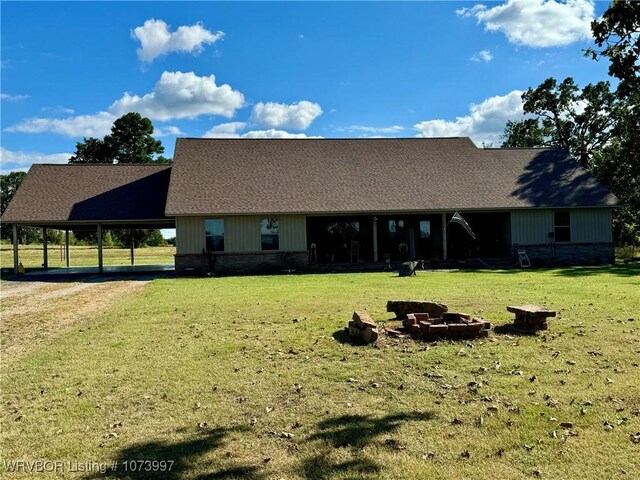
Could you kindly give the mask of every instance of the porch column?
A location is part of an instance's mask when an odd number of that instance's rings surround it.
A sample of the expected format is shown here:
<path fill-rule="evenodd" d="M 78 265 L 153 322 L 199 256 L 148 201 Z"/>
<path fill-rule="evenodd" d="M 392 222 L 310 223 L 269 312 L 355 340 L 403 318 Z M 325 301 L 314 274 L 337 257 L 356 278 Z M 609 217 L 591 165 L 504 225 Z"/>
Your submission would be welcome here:
<path fill-rule="evenodd" d="M 443 252 L 443 260 L 447 260 L 447 228 L 446 213 L 442 213 L 442 230 Z"/>
<path fill-rule="evenodd" d="M 377 225 L 378 221 L 377 217 L 373 217 L 373 224 L 372 228 L 373 234 L 373 260 L 374 262 L 378 262 L 378 244 Z"/>
<path fill-rule="evenodd" d="M 18 242 L 17 225 L 13 224 L 12 227 L 13 252 L 14 266 L 14 274 L 18 274 L 19 259 L 18 258 Z"/>
<path fill-rule="evenodd" d="M 97 225 L 98 247 L 98 265 L 99 273 L 103 273 L 103 247 L 102 228 L 100 224 Z"/>
<path fill-rule="evenodd" d="M 69 229 L 65 230 L 65 249 L 66 267 L 69 268 L 70 266 L 70 259 L 69 238 Z"/>
<path fill-rule="evenodd" d="M 46 227 L 42 227 L 43 243 L 43 267 L 44 269 L 48 269 L 48 241 L 47 234 L 48 232 Z"/>
<path fill-rule="evenodd" d="M 130 258 L 131 264 L 133 267 L 134 263 L 134 246 L 133 229 L 131 229 L 130 232 L 130 237 L 131 241 L 130 248 Z"/>

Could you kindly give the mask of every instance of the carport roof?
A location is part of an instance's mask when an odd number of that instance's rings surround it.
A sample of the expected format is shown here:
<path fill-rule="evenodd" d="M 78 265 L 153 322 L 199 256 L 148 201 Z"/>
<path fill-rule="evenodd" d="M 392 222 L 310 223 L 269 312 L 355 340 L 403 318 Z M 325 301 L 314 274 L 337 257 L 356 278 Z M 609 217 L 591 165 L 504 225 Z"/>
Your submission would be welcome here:
<path fill-rule="evenodd" d="M 2 222 L 59 227 L 87 224 L 101 224 L 124 227 L 128 225 L 163 226 L 173 225 L 174 219 L 166 217 L 164 213 L 171 170 L 171 165 L 139 164 L 81 164 L 69 165 L 33 164 L 2 217 Z"/>

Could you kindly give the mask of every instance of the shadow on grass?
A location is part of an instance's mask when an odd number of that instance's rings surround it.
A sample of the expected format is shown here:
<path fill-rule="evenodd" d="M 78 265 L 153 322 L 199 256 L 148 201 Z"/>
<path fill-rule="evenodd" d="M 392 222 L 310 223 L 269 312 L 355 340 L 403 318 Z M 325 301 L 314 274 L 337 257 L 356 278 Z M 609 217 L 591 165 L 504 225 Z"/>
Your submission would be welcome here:
<path fill-rule="evenodd" d="M 558 276 L 577 277 L 603 274 L 607 274 L 621 276 L 625 277 L 630 276 L 640 276 L 640 264 L 625 264 L 623 265 L 589 266 L 577 267 L 569 267 L 557 269 L 553 274 Z"/>
<path fill-rule="evenodd" d="M 537 332 L 535 331 L 530 331 L 517 328 L 512 324 L 504 324 L 493 327 L 493 332 L 496 334 L 504 334 L 522 336 L 536 336 Z"/>
<path fill-rule="evenodd" d="M 362 448 L 386 435 L 394 433 L 404 422 L 432 420 L 434 415 L 430 412 L 411 412 L 407 413 L 390 414 L 382 417 L 358 414 L 337 416 L 320 422 L 317 427 L 317 432 L 309 437 L 309 441 L 320 441 L 323 446 L 316 454 L 304 460 L 301 469 L 301 475 L 307 478 L 321 479 L 339 476 L 349 478 L 379 478 L 383 466 L 370 459 L 365 457 Z M 351 458 L 346 460 L 332 460 L 332 453 L 342 448 L 350 449 Z"/>
<path fill-rule="evenodd" d="M 199 462 L 202 456 L 225 445 L 224 441 L 230 432 L 247 430 L 243 428 L 227 428 L 220 427 L 202 431 L 197 437 L 175 442 L 151 441 L 132 445 L 120 450 L 115 458 L 118 468 L 116 472 L 109 470 L 104 474 L 96 472 L 84 477 L 86 480 L 97 479 L 107 476 L 117 474 L 118 478 L 139 479 L 149 479 L 162 478 L 166 480 L 180 479 L 185 477 L 192 477 L 192 471 L 200 467 Z M 233 467 L 204 474 L 193 478 L 202 479 L 242 479 L 259 480 L 265 477 L 258 470 L 258 465 L 235 465 Z M 172 462 L 170 469 L 159 470 L 148 463 L 142 463 L 136 464 L 135 461 Z"/>
<path fill-rule="evenodd" d="M 511 275 L 525 272 L 534 273 L 549 273 L 555 276 L 580 277 L 606 274 L 619 276 L 623 277 L 640 275 L 640 264 L 621 264 L 617 265 L 574 266 L 570 267 L 540 267 L 536 268 L 490 269 L 485 268 L 481 269 L 462 269 L 451 271 L 451 275 L 477 275 L 488 274 L 492 275 L 501 274 Z"/>

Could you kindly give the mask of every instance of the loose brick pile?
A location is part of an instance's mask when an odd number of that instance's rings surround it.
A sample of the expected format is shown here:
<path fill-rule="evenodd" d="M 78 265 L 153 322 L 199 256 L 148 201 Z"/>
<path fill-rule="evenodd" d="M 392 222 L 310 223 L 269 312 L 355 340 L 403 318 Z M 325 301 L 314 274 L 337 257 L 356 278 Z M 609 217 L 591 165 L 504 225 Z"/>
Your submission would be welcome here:
<path fill-rule="evenodd" d="M 508 311 L 515 314 L 514 326 L 519 329 L 530 331 L 546 330 L 548 329 L 547 318 L 556 316 L 556 312 L 545 308 L 533 305 L 521 305 L 517 306 L 507 306 Z"/>
<path fill-rule="evenodd" d="M 347 328 L 349 336 L 356 341 L 367 344 L 376 342 L 378 338 L 378 332 L 376 324 L 370 316 L 366 312 L 360 311 L 355 311 L 353 315 L 352 319 L 349 323 Z"/>
<path fill-rule="evenodd" d="M 462 313 L 445 312 L 441 317 L 432 318 L 428 313 L 409 313 L 403 321 L 404 328 L 410 333 L 421 338 L 428 340 L 434 340 L 440 338 L 444 338 L 453 340 L 473 338 L 481 335 L 487 336 L 490 328 L 490 323 L 478 318 L 472 318 L 470 314 Z"/>

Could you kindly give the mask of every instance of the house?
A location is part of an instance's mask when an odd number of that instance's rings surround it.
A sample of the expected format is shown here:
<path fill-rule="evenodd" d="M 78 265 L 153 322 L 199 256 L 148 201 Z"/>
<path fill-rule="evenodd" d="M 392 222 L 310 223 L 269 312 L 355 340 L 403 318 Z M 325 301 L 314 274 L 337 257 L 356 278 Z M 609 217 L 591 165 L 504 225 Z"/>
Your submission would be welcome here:
<path fill-rule="evenodd" d="M 34 165 L 5 213 L 3 221 L 54 228 L 113 228 L 117 226 L 175 226 L 177 243 L 175 265 L 177 273 L 236 273 L 307 268 L 311 264 L 378 264 L 408 260 L 513 259 L 518 249 L 525 249 L 532 261 L 548 265 L 596 264 L 614 261 L 611 214 L 618 200 L 565 153 L 554 149 L 478 149 L 469 138 L 355 139 L 182 139 L 177 139 L 173 165 Z M 449 218 L 458 211 L 473 229 L 476 239 Z M 142 204 L 151 211 L 133 211 Z"/>

